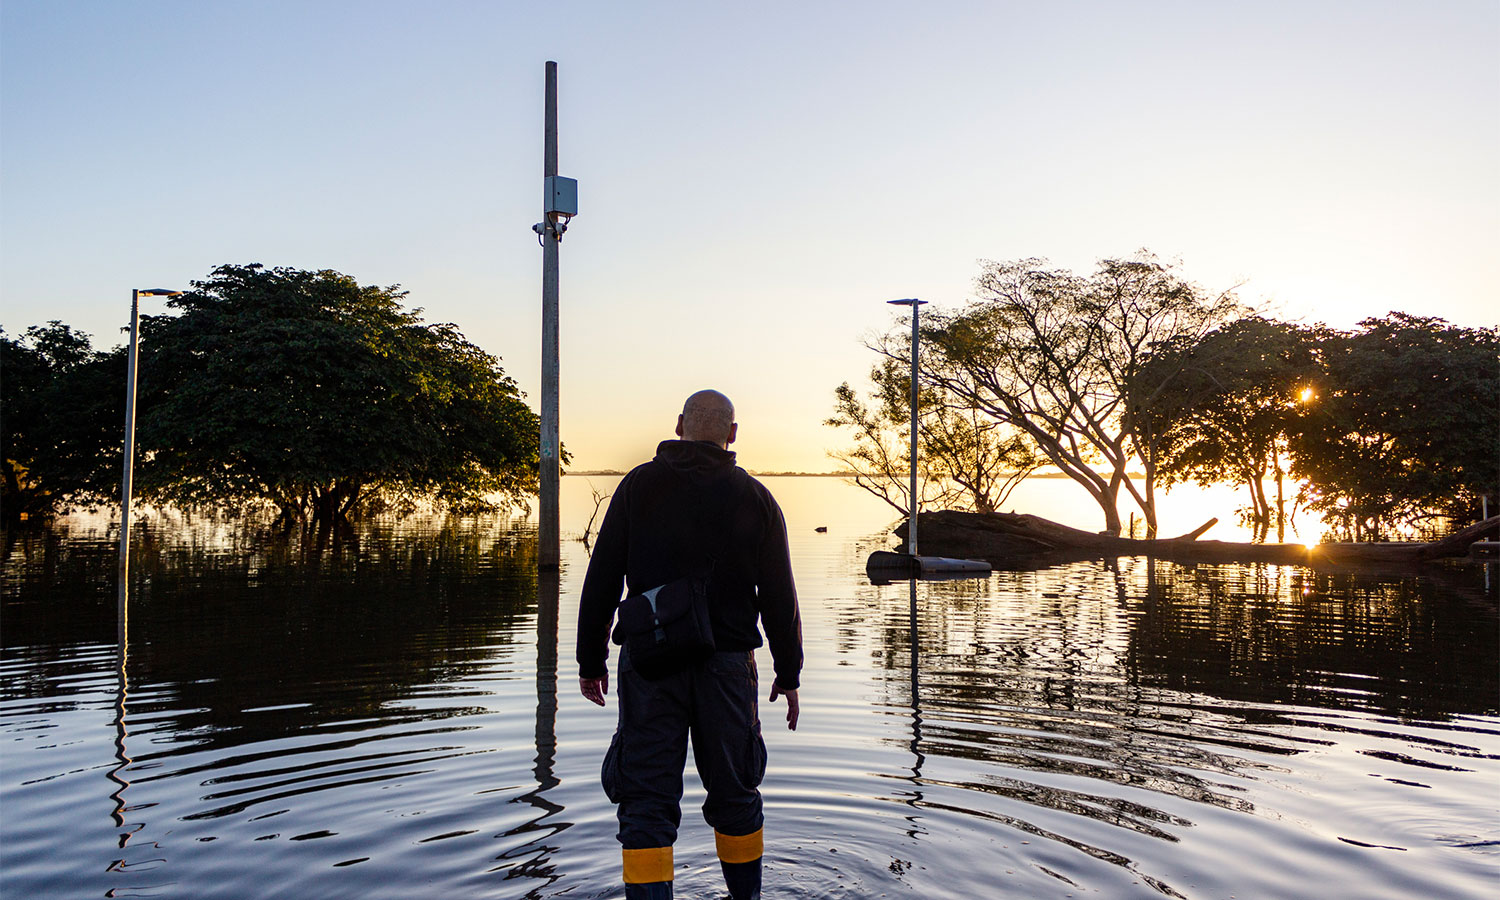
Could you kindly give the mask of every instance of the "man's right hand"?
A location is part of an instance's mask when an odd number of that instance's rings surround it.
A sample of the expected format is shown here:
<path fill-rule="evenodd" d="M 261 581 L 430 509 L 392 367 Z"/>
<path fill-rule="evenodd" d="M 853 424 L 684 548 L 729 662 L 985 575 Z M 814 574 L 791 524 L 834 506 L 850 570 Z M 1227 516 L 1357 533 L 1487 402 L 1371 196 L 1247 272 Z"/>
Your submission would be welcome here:
<path fill-rule="evenodd" d="M 608 692 L 608 673 L 598 678 L 586 678 L 580 677 L 580 687 L 582 695 L 588 700 L 601 707 L 605 705 L 605 696 Z"/>

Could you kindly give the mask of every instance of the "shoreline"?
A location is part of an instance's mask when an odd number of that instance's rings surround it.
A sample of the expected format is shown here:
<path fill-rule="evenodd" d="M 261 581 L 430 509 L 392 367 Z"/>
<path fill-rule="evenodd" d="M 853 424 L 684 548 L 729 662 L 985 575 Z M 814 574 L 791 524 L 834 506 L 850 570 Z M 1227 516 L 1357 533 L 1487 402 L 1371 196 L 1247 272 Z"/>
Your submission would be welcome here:
<path fill-rule="evenodd" d="M 804 472 L 747 470 L 748 474 L 757 477 L 826 477 L 853 478 L 855 473 L 846 471 L 834 472 Z M 600 470 L 569 471 L 561 473 L 562 477 L 599 476 L 624 476 L 628 472 L 624 470 L 598 469 Z M 1026 479 L 1071 479 L 1069 475 L 1059 472 L 1029 474 Z M 1129 477 L 1140 481 L 1144 476 L 1139 473 L 1129 473 Z M 905 478 L 907 473 L 896 473 Z"/>

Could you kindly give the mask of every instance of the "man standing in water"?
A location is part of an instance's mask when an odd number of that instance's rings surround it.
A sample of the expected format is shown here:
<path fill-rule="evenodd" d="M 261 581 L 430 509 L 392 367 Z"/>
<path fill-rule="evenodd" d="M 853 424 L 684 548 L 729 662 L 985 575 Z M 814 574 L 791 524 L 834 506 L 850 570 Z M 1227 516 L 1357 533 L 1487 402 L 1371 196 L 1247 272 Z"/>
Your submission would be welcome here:
<path fill-rule="evenodd" d="M 581 593 L 577 641 L 581 692 L 602 707 L 608 690 L 608 638 L 624 582 L 632 596 L 697 572 L 709 571 L 707 594 L 715 651 L 711 657 L 651 681 L 635 670 L 623 647 L 619 659 L 619 723 L 602 767 L 603 788 L 617 809 L 627 900 L 671 900 L 674 845 L 678 830 L 687 744 L 691 735 L 695 763 L 707 794 L 702 813 L 715 832 L 717 854 L 733 900 L 760 898 L 763 812 L 759 787 L 767 762 L 757 709 L 757 676 L 753 650 L 763 644 L 758 621 L 765 627 L 775 672 L 768 700 L 786 697 L 788 729 L 796 729 L 802 649 L 800 621 L 782 513 L 768 490 L 735 465 L 736 455 L 727 448 L 738 435 L 732 403 L 721 393 L 705 389 L 689 396 L 676 425 L 677 440 L 662 441 L 653 460 L 635 468 L 618 485 L 602 523 Z"/>

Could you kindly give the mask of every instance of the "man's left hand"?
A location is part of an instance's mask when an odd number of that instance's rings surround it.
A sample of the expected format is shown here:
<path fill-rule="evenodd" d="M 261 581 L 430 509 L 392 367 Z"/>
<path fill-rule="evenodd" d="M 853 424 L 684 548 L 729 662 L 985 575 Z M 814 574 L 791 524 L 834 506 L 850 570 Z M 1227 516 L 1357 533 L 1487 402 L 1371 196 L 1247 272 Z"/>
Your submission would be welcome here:
<path fill-rule="evenodd" d="M 605 705 L 605 696 L 608 692 L 608 674 L 597 678 L 586 678 L 580 677 L 580 687 L 582 695 L 588 700 L 601 707 Z"/>
<path fill-rule="evenodd" d="M 774 680 L 769 697 L 769 702 L 775 702 L 779 696 L 784 696 L 788 705 L 786 719 L 789 730 L 796 730 L 799 713 L 799 702 L 797 690 L 784 690 Z"/>

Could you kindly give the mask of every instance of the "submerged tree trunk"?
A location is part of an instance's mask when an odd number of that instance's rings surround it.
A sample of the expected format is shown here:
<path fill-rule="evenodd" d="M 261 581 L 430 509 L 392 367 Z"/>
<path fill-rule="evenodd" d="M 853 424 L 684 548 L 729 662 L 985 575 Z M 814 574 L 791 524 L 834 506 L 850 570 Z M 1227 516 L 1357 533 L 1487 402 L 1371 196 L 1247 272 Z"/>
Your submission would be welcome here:
<path fill-rule="evenodd" d="M 1283 489 L 1283 479 L 1284 473 L 1278 452 L 1275 458 L 1276 506 L 1276 521 L 1278 542 L 1284 541 L 1286 519 Z"/>
<path fill-rule="evenodd" d="M 1252 515 L 1254 530 L 1254 537 L 1257 542 L 1263 542 L 1268 537 L 1270 518 L 1269 501 L 1266 494 L 1262 471 L 1255 474 L 1249 480 L 1250 491 L 1252 496 Z"/>
<path fill-rule="evenodd" d="M 1218 519 L 1211 520 L 1193 532 L 1173 539 L 1141 540 L 1079 530 L 1032 515 L 1004 513 L 981 514 L 947 511 L 920 513 L 919 526 L 924 551 L 933 555 L 984 559 L 1002 567 L 1008 564 L 1044 564 L 1069 559 L 1138 555 L 1192 562 L 1261 562 L 1308 565 L 1324 564 L 1343 565 L 1410 563 L 1467 555 L 1470 545 L 1485 537 L 1500 534 L 1500 516 L 1492 517 L 1436 542 L 1298 544 L 1265 544 L 1198 540 Z M 896 529 L 897 536 L 905 538 L 905 523 Z"/>

